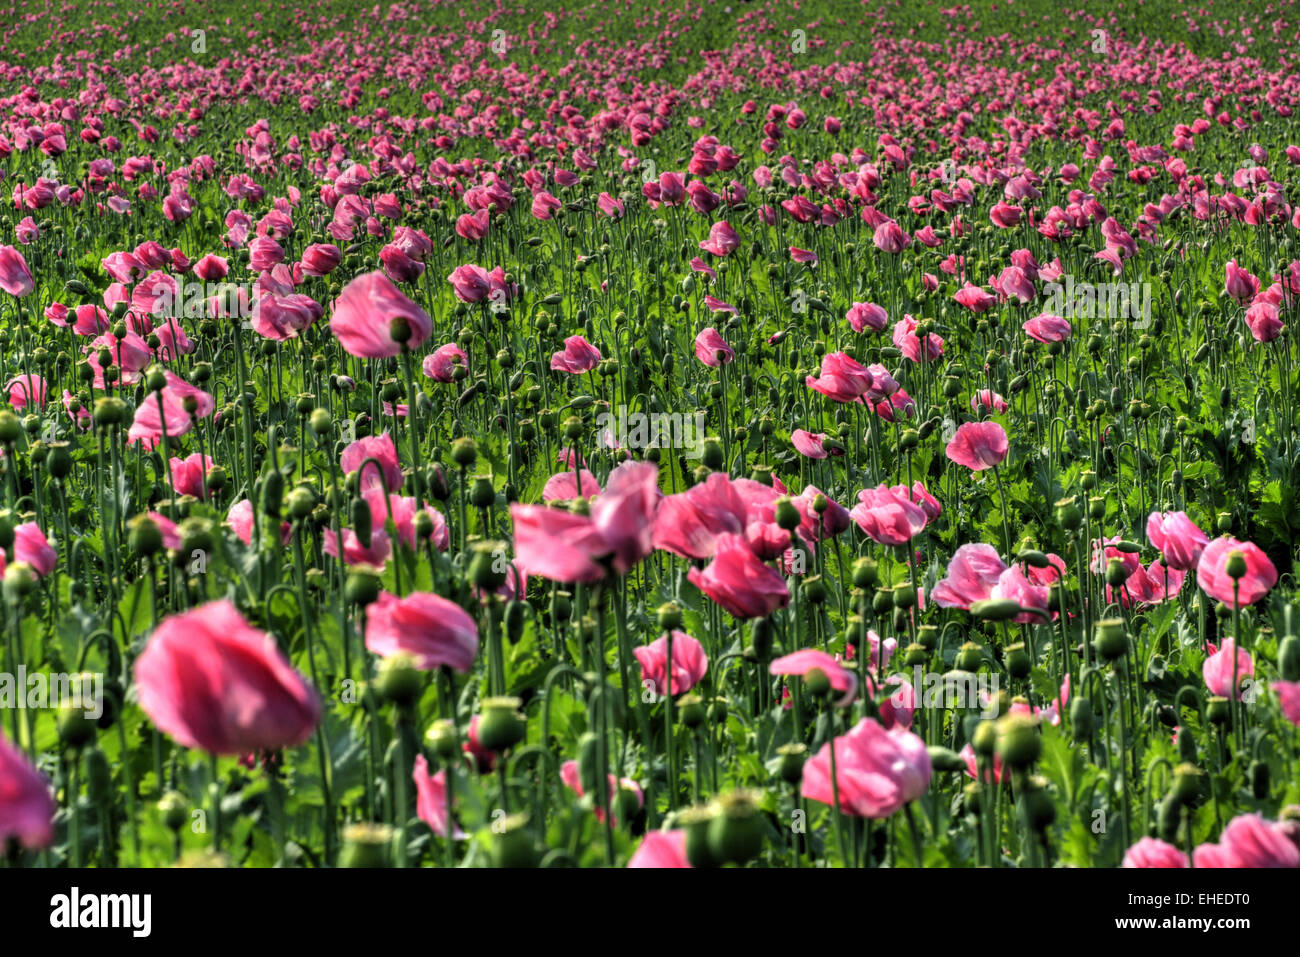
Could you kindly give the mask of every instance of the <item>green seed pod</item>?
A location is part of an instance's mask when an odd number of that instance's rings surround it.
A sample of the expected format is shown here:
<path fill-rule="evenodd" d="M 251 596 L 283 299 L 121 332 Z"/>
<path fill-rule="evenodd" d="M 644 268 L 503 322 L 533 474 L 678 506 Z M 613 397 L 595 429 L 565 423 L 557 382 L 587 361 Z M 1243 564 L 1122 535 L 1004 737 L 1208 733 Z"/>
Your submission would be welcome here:
<path fill-rule="evenodd" d="M 272 469 L 263 476 L 261 488 L 261 508 L 262 514 L 271 517 L 279 517 L 281 512 L 284 489 L 284 475 L 277 469 Z"/>
<path fill-rule="evenodd" d="M 723 795 L 716 799 L 717 813 L 709 824 L 708 839 L 711 856 L 717 861 L 744 864 L 759 854 L 762 850 L 764 829 L 762 815 L 758 805 L 759 792 L 738 790 Z"/>
<path fill-rule="evenodd" d="M 1094 724 L 1093 715 L 1093 710 L 1090 699 L 1083 697 L 1075 697 L 1070 703 L 1069 711 L 1071 728 L 1076 741 L 1087 741 L 1091 736 Z"/>

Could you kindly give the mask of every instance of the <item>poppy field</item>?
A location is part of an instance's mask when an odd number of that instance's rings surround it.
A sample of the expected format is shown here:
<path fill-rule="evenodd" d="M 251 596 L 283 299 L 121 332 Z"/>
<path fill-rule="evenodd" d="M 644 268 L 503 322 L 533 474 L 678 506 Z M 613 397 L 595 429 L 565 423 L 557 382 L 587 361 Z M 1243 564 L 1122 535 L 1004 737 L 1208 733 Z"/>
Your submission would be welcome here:
<path fill-rule="evenodd" d="M 770 867 L 1207 868 L 1300 867 L 1300 375 L 1294 330 L 1300 302 L 1300 10 L 1294 2 L 875 4 L 751 0 L 304 3 L 8 3 L 0 44 L 0 601 L 0 867 Z"/>

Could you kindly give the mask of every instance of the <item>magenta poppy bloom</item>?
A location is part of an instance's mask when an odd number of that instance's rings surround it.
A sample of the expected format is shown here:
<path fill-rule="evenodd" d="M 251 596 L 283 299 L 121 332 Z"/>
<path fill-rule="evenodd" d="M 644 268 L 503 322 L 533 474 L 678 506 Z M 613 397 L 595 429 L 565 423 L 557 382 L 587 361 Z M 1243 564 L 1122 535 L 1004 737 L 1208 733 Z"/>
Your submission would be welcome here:
<path fill-rule="evenodd" d="M 384 268 L 384 273 L 391 281 L 409 284 L 414 283 L 424 274 L 426 267 L 424 263 L 408 255 L 398 246 L 390 243 L 381 248 L 379 257 Z"/>
<path fill-rule="evenodd" d="M 448 277 L 455 293 L 463 302 L 474 303 L 480 302 L 488 297 L 492 289 L 491 277 L 488 270 L 473 264 L 457 266 Z"/>
<path fill-rule="evenodd" d="M 996 297 L 967 281 L 962 288 L 953 297 L 955 301 L 977 314 L 985 312 L 997 302 Z"/>
<path fill-rule="evenodd" d="M 517 564 L 523 572 L 562 582 L 592 582 L 605 577 L 607 569 L 622 576 L 652 551 L 655 516 L 661 496 L 657 486 L 658 466 L 647 462 L 626 462 L 610 473 L 606 487 L 592 503 L 589 515 L 580 515 L 543 506 L 511 505 Z"/>
<path fill-rule="evenodd" d="M 1146 529 L 1149 542 L 1164 555 L 1166 565 L 1170 568 L 1186 571 L 1196 567 L 1209 541 L 1208 536 L 1181 511 L 1169 512 L 1152 512 L 1148 519 Z"/>
<path fill-rule="evenodd" d="M 373 488 L 379 488 L 381 484 L 380 473 L 383 477 L 382 481 L 388 492 L 396 492 L 402 487 L 404 480 L 394 440 L 390 434 L 383 433 L 378 436 L 366 436 L 352 442 L 343 451 L 340 458 L 340 467 L 345 475 L 359 470 L 368 458 L 376 460 L 367 465 L 363 474 L 359 476 L 359 486 L 363 493 Z"/>
<path fill-rule="evenodd" d="M 723 364 L 732 362 L 735 357 L 735 352 L 727 343 L 714 327 L 707 327 L 698 334 L 695 340 L 695 352 L 697 359 L 707 366 L 715 368 Z"/>
<path fill-rule="evenodd" d="M 740 242 L 739 237 L 727 221 L 723 220 L 712 225 L 708 240 L 699 242 L 699 248 L 719 257 L 725 257 L 739 247 Z"/>
<path fill-rule="evenodd" d="M 425 755 L 421 754 L 416 757 L 412 776 L 416 789 L 416 808 L 418 817 L 438 836 L 462 841 L 468 836 L 452 821 L 448 819 L 448 808 L 446 773 L 445 768 L 430 776 Z"/>
<path fill-rule="evenodd" d="M 883 252 L 895 255 L 899 254 L 910 245 L 911 239 L 901 228 L 898 223 L 892 220 L 887 220 L 876 227 L 873 233 L 873 244 Z"/>
<path fill-rule="evenodd" d="M 686 831 L 678 829 L 667 831 L 651 831 L 646 834 L 637 850 L 628 862 L 627 868 L 691 868 L 686 853 Z"/>
<path fill-rule="evenodd" d="M 935 585 L 931 595 L 936 604 L 942 607 L 954 607 L 968 610 L 974 602 L 988 599 L 1007 567 L 993 546 L 981 543 L 970 543 L 958 548 L 949 562 L 946 577 Z"/>
<path fill-rule="evenodd" d="M 576 335 L 566 338 L 564 350 L 552 354 L 550 368 L 554 371 L 561 371 L 576 375 L 592 371 L 603 358 L 599 349 L 592 345 L 582 335 Z"/>
<path fill-rule="evenodd" d="M 808 387 L 838 402 L 844 403 L 857 402 L 876 385 L 874 373 L 843 352 L 836 352 L 823 355 L 819 377 L 806 376 L 805 382 Z"/>
<path fill-rule="evenodd" d="M 543 488 L 542 497 L 543 502 L 562 501 L 593 497 L 601 493 L 601 488 L 594 475 L 585 468 L 578 472 L 567 472 L 555 474 L 550 477 Z"/>
<path fill-rule="evenodd" d="M 1237 647 L 1234 638 L 1227 638 L 1218 651 L 1208 657 L 1203 664 L 1202 673 L 1207 687 L 1214 695 L 1237 700 L 1242 699 L 1241 684 L 1243 678 L 1254 678 L 1254 660 L 1246 649 Z"/>
<path fill-rule="evenodd" d="M 57 810 L 49 781 L 32 766 L 20 749 L 11 743 L 0 732 L 0 850 L 6 850 L 10 838 L 16 838 L 24 848 L 36 849 L 48 846 L 54 839 L 53 821 Z"/>
<path fill-rule="evenodd" d="M 656 518 L 653 542 L 655 547 L 686 558 L 702 560 L 713 557 L 720 535 L 743 533 L 761 508 L 774 502 L 780 493 L 774 488 L 749 479 L 731 479 L 723 472 L 714 472 L 703 482 L 682 493 L 666 496 L 661 503 Z"/>
<path fill-rule="evenodd" d="M 868 536 L 877 543 L 891 546 L 905 544 L 926 527 L 927 519 L 925 511 L 907 497 L 898 496 L 894 490 L 882 483 L 874 489 L 865 489 L 859 492 L 858 502 L 850 512 L 851 517 Z"/>
<path fill-rule="evenodd" d="M 415 521 L 417 513 L 420 509 L 414 497 L 389 494 L 386 499 L 381 489 L 376 486 L 366 491 L 363 496 L 371 514 L 373 528 L 383 529 L 390 516 L 399 539 L 413 550 L 417 547 Z M 431 518 L 431 531 L 428 539 L 438 551 L 445 551 L 449 547 L 450 537 L 445 517 L 431 506 L 424 506 L 423 511 Z"/>
<path fill-rule="evenodd" d="M 1002 413 L 1009 409 L 1009 405 L 1001 395 L 988 389 L 981 389 L 973 395 L 970 402 L 971 411 L 977 413 L 982 409 L 989 412 Z"/>
<path fill-rule="evenodd" d="M 589 517 L 546 506 L 513 504 L 510 509 L 514 533 L 514 543 L 517 563 L 529 575 L 535 574 L 552 581 L 571 583 L 597 581 L 605 576 L 605 570 L 599 561 L 607 552 L 603 539 L 593 527 Z"/>
<path fill-rule="evenodd" d="M 899 725 L 887 730 L 876 720 L 864 718 L 853 729 L 825 744 L 816 755 L 804 764 L 802 792 L 805 797 L 832 806 L 837 798 L 841 811 L 851 816 L 872 819 L 886 818 L 925 793 L 932 777 L 932 764 L 923 739 Z M 830 751 L 832 745 L 835 749 L 835 777 L 832 781 Z"/>
<path fill-rule="evenodd" d="M 457 365 L 464 366 L 468 363 L 468 356 L 455 342 L 445 344 L 423 359 L 422 368 L 425 375 L 440 383 L 450 383 L 455 381 L 454 370 Z"/>
<path fill-rule="evenodd" d="M 824 459 L 830 454 L 843 455 L 843 449 L 826 450 L 824 443 L 827 437 L 825 433 L 811 433 L 801 429 L 796 429 L 791 434 L 791 441 L 796 450 L 803 456 L 814 459 Z"/>
<path fill-rule="evenodd" d="M 215 462 L 209 457 L 197 452 L 185 458 L 174 457 L 170 458 L 170 471 L 174 491 L 180 495 L 190 495 L 200 499 L 204 498 L 205 476 Z"/>
<path fill-rule="evenodd" d="M 1277 693 L 1280 708 L 1285 718 L 1294 725 L 1300 727 L 1300 681 L 1290 682 L 1279 680 L 1273 680 L 1269 685 Z"/>
<path fill-rule="evenodd" d="M 1151 837 L 1143 837 L 1126 851 L 1121 867 L 1126 868 L 1189 868 L 1189 863 L 1186 854 L 1173 845 Z"/>
<path fill-rule="evenodd" d="M 943 338 L 931 333 L 924 337 L 924 346 L 921 338 L 916 331 L 919 324 L 915 318 L 910 315 L 906 315 L 896 323 L 892 332 L 892 342 L 911 362 L 919 362 L 936 359 L 943 355 Z"/>
<path fill-rule="evenodd" d="M 12 560 L 28 563 L 40 578 L 48 575 L 56 568 L 58 555 L 57 550 L 49 542 L 37 523 L 33 521 L 19 524 L 14 528 L 14 541 L 11 547 L 10 556 Z"/>
<path fill-rule="evenodd" d="M 858 678 L 855 672 L 846 668 L 838 661 L 837 657 L 817 649 L 802 649 L 772 661 L 769 666 L 769 672 L 774 675 L 796 675 L 806 677 L 810 672 L 819 671 L 827 678 L 832 689 L 841 693 L 837 703 L 841 707 L 851 704 L 856 694 L 858 686 Z"/>
<path fill-rule="evenodd" d="M 490 213 L 486 208 L 469 213 L 463 214 L 456 219 L 455 230 L 460 237 L 471 242 L 479 242 L 488 236 L 490 225 Z"/>
<path fill-rule="evenodd" d="M 1177 596 L 1187 575 L 1185 571 L 1166 567 L 1156 560 L 1147 569 L 1140 565 L 1130 574 L 1120 589 L 1106 584 L 1106 602 L 1117 602 L 1126 608 L 1132 605 L 1157 604 Z"/>
<path fill-rule="evenodd" d="M 994 422 L 963 423 L 946 446 L 946 455 L 951 461 L 976 471 L 981 471 L 1001 464 L 1005 459 L 1009 450 L 1008 438 L 1002 426 Z"/>
<path fill-rule="evenodd" d="M 1252 301 L 1258 293 L 1260 285 L 1258 278 L 1238 266 L 1235 260 L 1230 260 L 1225 267 L 1225 294 L 1232 298 L 1242 305 L 1246 305 Z"/>
<path fill-rule="evenodd" d="M 231 602 L 221 599 L 169 617 L 157 627 L 134 667 L 140 705 L 159 729 L 184 746 L 218 754 L 241 754 L 299 746 L 308 739 L 320 719 L 320 698 L 279 649 L 272 635 L 251 627 Z"/>
<path fill-rule="evenodd" d="M 385 658 L 404 652 L 412 656 L 418 669 L 431 670 L 445 666 L 463 674 L 469 671 L 478 652 L 479 640 L 477 627 L 472 617 L 454 602 L 431 593 L 415 592 L 401 599 L 387 591 L 381 591 L 378 598 L 367 607 L 365 642 L 367 649 Z"/>
<path fill-rule="evenodd" d="M 342 253 L 338 246 L 331 244 L 311 244 L 304 249 L 301 258 L 302 271 L 306 276 L 321 277 L 326 276 L 333 272 L 341 263 Z"/>
<path fill-rule="evenodd" d="M 807 542 L 819 541 L 824 537 L 834 537 L 851 527 L 852 519 L 848 509 L 826 496 L 826 509 L 819 514 L 815 508 L 817 497 L 824 494 L 816 486 L 809 484 L 800 495 L 792 497 L 791 501 L 799 511 L 802 519 L 799 529 L 800 536 Z"/>
<path fill-rule="evenodd" d="M 999 228 L 1011 228 L 1019 224 L 1023 214 L 1023 208 L 1000 201 L 990 209 L 990 221 Z"/>
<path fill-rule="evenodd" d="M 29 404 L 34 407 L 33 411 L 42 409 L 46 403 L 48 391 L 46 381 L 39 375 L 29 373 L 16 376 L 8 381 L 4 387 L 8 395 L 9 402 L 16 412 L 22 412 Z"/>
<path fill-rule="evenodd" d="M 791 246 L 788 250 L 792 260 L 797 263 L 815 265 L 818 261 L 818 257 L 814 252 Z"/>
<path fill-rule="evenodd" d="M 12 246 L 0 246 L 0 288 L 19 299 L 34 291 L 34 280 L 23 255 Z"/>
<path fill-rule="evenodd" d="M 1024 574 L 1018 564 L 1013 564 L 999 575 L 998 581 L 990 592 L 990 599 L 1011 599 L 1027 610 L 1016 616 L 1014 620 L 1022 624 L 1050 622 L 1051 616 L 1049 609 L 1049 587 L 1037 585 Z"/>
<path fill-rule="evenodd" d="M 634 795 L 637 801 L 638 809 L 644 805 L 644 793 L 635 780 L 627 777 L 618 780 L 611 772 L 607 777 L 609 806 L 613 807 L 621 787 Z M 560 780 L 580 798 L 586 794 L 582 784 L 578 762 L 570 759 L 562 764 L 560 770 Z M 596 819 L 602 823 L 605 819 L 605 808 L 596 805 L 592 810 Z M 618 824 L 617 815 L 613 823 Z"/>
<path fill-rule="evenodd" d="M 717 538 L 713 560 L 702 570 L 692 567 L 688 573 L 688 580 L 735 618 L 746 619 L 763 617 L 789 604 L 790 596 L 785 580 L 779 572 L 762 562 L 754 553 L 743 534 L 723 534 Z"/>
<path fill-rule="evenodd" d="M 1071 335 L 1072 329 L 1070 323 L 1064 318 L 1045 313 L 1037 317 L 1027 320 L 1022 325 L 1022 329 L 1032 338 L 1042 343 L 1062 342 Z"/>
<path fill-rule="evenodd" d="M 370 272 L 354 278 L 343 290 L 335 303 L 329 329 L 349 354 L 361 358 L 384 358 L 398 356 L 404 348 L 413 350 L 419 348 L 432 332 L 432 320 L 422 309 L 408 298 L 380 272 Z M 395 337 L 398 327 L 402 331 Z"/>
<path fill-rule="evenodd" d="M 672 635 L 672 661 L 668 661 L 668 636 L 662 636 L 650 644 L 634 649 L 634 654 L 641 666 L 642 672 L 642 684 L 651 683 L 656 694 L 662 696 L 669 693 L 674 696 L 690 691 L 705 675 L 708 665 L 707 655 L 698 641 L 680 630 L 673 630 Z M 665 678 L 669 672 L 672 676 L 666 689 Z"/>
<path fill-rule="evenodd" d="M 1193 852 L 1194 868 L 1300 868 L 1300 849 L 1275 822 L 1267 821 L 1256 813 L 1238 815 L 1224 828 L 1218 844 L 1205 843 L 1199 846 Z"/>
<path fill-rule="evenodd" d="M 888 313 L 884 308 L 873 303 L 858 303 L 854 302 L 846 313 L 846 318 L 853 330 L 857 333 L 861 333 L 869 329 L 873 332 L 882 332 L 888 324 Z"/>
<path fill-rule="evenodd" d="M 625 206 L 622 201 L 612 196 L 607 192 L 602 192 L 599 196 L 597 202 L 597 208 L 605 217 L 616 219 L 621 219 L 625 213 Z"/>
<path fill-rule="evenodd" d="M 1251 605 L 1263 598 L 1277 583 L 1278 571 L 1262 549 L 1250 542 L 1242 542 L 1229 537 L 1215 539 L 1205 547 L 1197 564 L 1197 583 L 1211 597 L 1232 607 L 1237 607 L 1237 598 L 1241 606 Z M 1246 573 L 1237 583 L 1227 574 L 1226 567 L 1229 557 L 1238 551 L 1246 561 Z"/>

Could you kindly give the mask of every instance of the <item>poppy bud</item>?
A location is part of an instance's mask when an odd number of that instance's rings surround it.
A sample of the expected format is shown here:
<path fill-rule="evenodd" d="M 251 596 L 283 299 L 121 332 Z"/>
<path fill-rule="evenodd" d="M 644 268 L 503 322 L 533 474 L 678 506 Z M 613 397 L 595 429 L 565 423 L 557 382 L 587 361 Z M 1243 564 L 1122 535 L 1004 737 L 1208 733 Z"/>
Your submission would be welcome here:
<path fill-rule="evenodd" d="M 431 723 L 424 735 L 424 741 L 434 754 L 444 761 L 453 761 L 457 755 L 459 742 L 454 723 L 447 719 L 438 719 Z"/>
<path fill-rule="evenodd" d="M 376 669 L 375 688 L 381 699 L 400 705 L 408 704 L 414 700 L 420 691 L 421 679 L 413 657 L 403 652 L 380 660 Z"/>
<path fill-rule="evenodd" d="M 506 750 L 524 739 L 526 732 L 525 716 L 519 711 L 521 700 L 513 697 L 486 698 L 482 703 L 480 719 L 477 729 L 477 735 L 480 746 L 488 751 L 499 752 Z"/>
<path fill-rule="evenodd" d="M 856 559 L 852 568 L 854 588 L 869 589 L 875 586 L 879 580 L 878 566 L 875 560 L 868 557 L 864 557 Z"/>
<path fill-rule="evenodd" d="M 678 814 L 677 822 L 686 833 L 685 843 L 687 860 L 694 868 L 711 868 L 726 862 L 715 859 L 709 838 L 710 825 L 718 814 L 717 806 L 712 805 L 689 808 Z"/>
<path fill-rule="evenodd" d="M 671 632 L 673 628 L 681 628 L 681 606 L 674 602 L 664 602 L 659 608 L 659 631 L 666 632 Z"/>
<path fill-rule="evenodd" d="M 1012 599 L 983 599 L 971 603 L 970 611 L 973 616 L 980 619 L 990 621 L 1009 621 L 1021 613 L 1021 607 L 1018 602 Z"/>
<path fill-rule="evenodd" d="M 1093 725 L 1093 711 L 1090 699 L 1083 697 L 1075 697 L 1070 703 L 1069 715 L 1071 727 L 1076 740 L 1088 740 L 1091 736 Z"/>
<path fill-rule="evenodd" d="M 1124 584 L 1128 577 L 1124 563 L 1119 557 L 1111 557 L 1107 562 L 1105 573 L 1105 579 L 1108 585 L 1114 587 L 1118 587 Z"/>
<path fill-rule="evenodd" d="M 392 828 L 383 824 L 363 822 L 346 826 L 342 832 L 342 843 L 338 864 L 344 868 L 386 868 L 391 866 L 391 851 L 394 833 Z"/>
<path fill-rule="evenodd" d="M 497 541 L 475 542 L 471 547 L 472 552 L 468 568 L 469 577 L 475 586 L 486 591 L 495 591 L 505 583 L 507 574 L 506 563 L 503 558 L 505 551 L 504 543 Z"/>
<path fill-rule="evenodd" d="M 1187 728 L 1180 728 L 1177 734 L 1176 738 L 1179 755 L 1182 761 L 1191 763 L 1195 763 L 1198 757 L 1196 743 L 1191 731 Z"/>
<path fill-rule="evenodd" d="M 473 465 L 477 458 L 477 447 L 475 441 L 468 437 L 462 437 L 453 441 L 451 448 L 451 457 L 453 462 L 463 469 L 467 469 Z"/>
<path fill-rule="evenodd" d="M 775 504 L 775 516 L 777 525 L 785 531 L 791 531 L 799 527 L 802 521 L 802 517 L 798 510 L 789 497 L 782 497 Z"/>
<path fill-rule="evenodd" d="M 59 708 L 56 721 L 60 740 L 69 747 L 78 751 L 94 739 L 96 728 L 94 722 L 86 717 L 85 712 L 80 703 L 65 703 Z"/>
<path fill-rule="evenodd" d="M 495 836 L 492 852 L 493 863 L 500 868 L 528 868 L 535 867 L 539 861 L 535 838 L 532 831 L 528 826 L 529 818 L 527 812 L 508 816 L 496 823 L 493 829 Z"/>
<path fill-rule="evenodd" d="M 1097 653 L 1105 660 L 1112 661 L 1124 655 L 1127 651 L 1128 641 L 1123 620 L 1114 618 L 1098 621 L 1096 625 L 1093 646 Z"/>
<path fill-rule="evenodd" d="M 1228 556 L 1225 565 L 1225 573 L 1231 578 L 1235 580 L 1239 580 L 1247 574 L 1248 569 L 1245 557 L 1240 550 L 1232 550 Z"/>
<path fill-rule="evenodd" d="M 822 669 L 814 667 L 808 670 L 803 677 L 804 684 L 806 689 L 812 697 L 819 698 L 828 695 L 832 690 L 829 678 Z"/>
<path fill-rule="evenodd" d="M 1285 681 L 1291 682 L 1300 681 L 1300 639 L 1293 635 L 1289 635 L 1281 641 L 1278 651 L 1278 666 L 1280 677 Z"/>
<path fill-rule="evenodd" d="M 1056 504 L 1056 519 L 1063 529 L 1067 531 L 1077 530 L 1080 526 L 1082 516 L 1075 497 L 1068 498 L 1059 500 Z"/>
<path fill-rule="evenodd" d="M 807 759 L 808 748 L 804 743 L 795 742 L 785 744 L 778 748 L 779 761 L 778 772 L 783 781 L 789 784 L 798 784 L 802 779 L 803 767 Z"/>
<path fill-rule="evenodd" d="M 377 599 L 381 586 L 381 581 L 375 570 L 360 566 L 355 566 L 348 571 L 345 583 L 345 597 L 350 604 L 361 606 L 369 605 Z"/>
<path fill-rule="evenodd" d="M 978 671 L 983 659 L 983 650 L 981 646 L 968 640 L 959 649 L 954 663 L 956 668 L 962 671 L 974 673 Z"/>
<path fill-rule="evenodd" d="M 1193 764 L 1185 762 L 1178 765 L 1174 771 L 1174 782 L 1170 794 L 1181 804 L 1190 804 L 1196 800 L 1202 789 L 1204 781 L 1204 772 Z"/>
<path fill-rule="evenodd" d="M 982 720 L 976 726 L 971 738 L 972 749 L 979 755 L 987 757 L 992 755 L 996 749 L 998 737 L 996 722 L 989 720 Z"/>
<path fill-rule="evenodd" d="M 142 515 L 132 519 L 129 524 L 128 544 L 132 551 L 142 557 L 149 557 L 162 550 L 163 542 L 161 529 L 155 521 L 146 515 Z"/>
<path fill-rule="evenodd" d="M 702 725 L 707 718 L 707 710 L 701 697 L 694 694 L 689 694 L 682 697 L 678 704 L 680 721 L 685 727 L 692 730 Z"/>
<path fill-rule="evenodd" d="M 1011 677 L 1017 679 L 1022 679 L 1028 676 L 1032 669 L 1032 662 L 1023 642 L 1006 647 L 1004 654 L 1006 668 Z"/>
<path fill-rule="evenodd" d="M 929 624 L 919 626 L 917 630 L 917 641 L 924 648 L 929 651 L 933 651 L 937 646 L 940 630 L 937 625 Z"/>
<path fill-rule="evenodd" d="M 1039 757 L 1042 746 L 1036 719 L 1022 713 L 1013 713 L 1000 718 L 997 723 L 997 752 L 1004 762 L 1014 768 L 1025 768 L 1033 764 Z"/>
<path fill-rule="evenodd" d="M 179 831 L 187 820 L 188 802 L 184 794 L 175 790 L 170 790 L 163 794 L 156 805 L 165 826 L 174 831 Z"/>
<path fill-rule="evenodd" d="M 1212 723 L 1225 726 L 1230 723 L 1231 711 L 1228 699 L 1220 696 L 1211 696 L 1207 701 L 1207 717 Z"/>
<path fill-rule="evenodd" d="M 716 798 L 717 813 L 709 824 L 708 841 L 712 857 L 720 861 L 744 864 L 759 854 L 762 849 L 764 824 L 758 803 L 759 793 L 747 790 L 737 790 Z"/>

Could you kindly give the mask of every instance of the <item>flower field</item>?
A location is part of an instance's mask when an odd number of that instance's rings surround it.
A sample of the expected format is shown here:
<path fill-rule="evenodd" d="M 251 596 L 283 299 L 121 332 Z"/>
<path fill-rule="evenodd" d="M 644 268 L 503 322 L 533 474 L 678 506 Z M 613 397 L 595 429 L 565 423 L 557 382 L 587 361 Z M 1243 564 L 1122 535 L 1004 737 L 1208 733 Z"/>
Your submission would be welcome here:
<path fill-rule="evenodd" d="M 1300 10 L 1294 2 L 877 4 L 751 0 L 315 3 L 9 3 L 0 47 L 0 614 L 0 864 L 11 867 L 1300 868 L 1300 375 L 1295 330 L 1300 301 Z"/>

